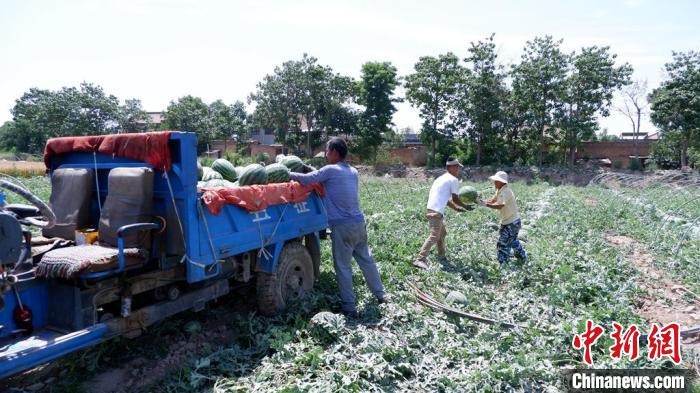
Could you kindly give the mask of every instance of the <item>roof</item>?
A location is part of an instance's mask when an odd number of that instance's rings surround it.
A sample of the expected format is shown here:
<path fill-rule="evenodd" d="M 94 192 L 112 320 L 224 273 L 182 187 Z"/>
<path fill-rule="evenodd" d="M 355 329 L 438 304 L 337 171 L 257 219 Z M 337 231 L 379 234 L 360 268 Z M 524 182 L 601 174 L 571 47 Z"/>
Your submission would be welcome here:
<path fill-rule="evenodd" d="M 162 122 L 163 112 L 147 112 L 150 122 L 154 124 L 159 124 Z"/>

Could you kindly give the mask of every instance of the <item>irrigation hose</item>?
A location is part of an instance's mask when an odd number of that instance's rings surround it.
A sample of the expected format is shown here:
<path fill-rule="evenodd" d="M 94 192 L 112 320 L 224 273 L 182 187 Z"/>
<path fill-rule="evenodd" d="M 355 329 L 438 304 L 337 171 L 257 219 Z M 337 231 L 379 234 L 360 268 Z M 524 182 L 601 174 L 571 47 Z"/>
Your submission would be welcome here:
<path fill-rule="evenodd" d="M 510 329 L 519 328 L 524 328 L 524 326 L 496 320 L 484 317 L 477 314 L 468 313 L 439 302 L 419 289 L 413 283 L 407 282 L 408 286 L 412 289 L 419 303 L 441 312 L 465 318 L 476 322 L 494 325 Z"/>

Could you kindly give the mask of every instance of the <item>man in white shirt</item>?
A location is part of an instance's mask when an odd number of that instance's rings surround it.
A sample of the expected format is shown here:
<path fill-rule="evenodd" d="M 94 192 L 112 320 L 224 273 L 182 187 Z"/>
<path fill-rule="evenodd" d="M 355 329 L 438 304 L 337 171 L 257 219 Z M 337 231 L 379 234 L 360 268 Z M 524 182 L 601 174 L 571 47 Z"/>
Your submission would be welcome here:
<path fill-rule="evenodd" d="M 503 171 L 499 171 L 488 179 L 494 181 L 494 185 L 497 191 L 493 199 L 484 202 L 486 206 L 493 209 L 499 210 L 500 216 L 500 222 L 499 239 L 497 245 L 497 255 L 500 265 L 506 264 L 510 256 L 511 249 L 513 249 L 515 256 L 522 261 L 527 261 L 527 254 L 518 239 L 518 234 L 521 227 L 521 221 L 515 197 L 512 190 L 508 185 L 508 177 L 507 173 Z"/>
<path fill-rule="evenodd" d="M 443 263 L 447 263 L 445 246 L 446 230 L 443 220 L 445 208 L 448 206 L 456 211 L 465 212 L 474 208 L 463 203 L 458 197 L 459 187 L 459 180 L 457 177 L 462 166 L 457 159 L 449 158 L 446 164 L 447 172 L 435 180 L 431 187 L 427 207 L 427 217 L 430 229 L 430 235 L 425 241 L 417 257 L 413 263 L 415 267 L 422 269 L 428 269 L 427 258 L 433 246 L 437 243 L 439 259 Z"/>

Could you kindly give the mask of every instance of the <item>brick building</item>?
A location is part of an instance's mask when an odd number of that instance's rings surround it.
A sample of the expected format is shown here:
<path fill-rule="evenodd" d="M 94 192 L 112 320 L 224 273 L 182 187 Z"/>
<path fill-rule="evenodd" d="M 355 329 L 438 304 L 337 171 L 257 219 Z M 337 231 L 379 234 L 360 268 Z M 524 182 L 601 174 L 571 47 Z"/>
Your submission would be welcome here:
<path fill-rule="evenodd" d="M 577 149 L 576 156 L 577 159 L 609 159 L 613 165 L 619 165 L 624 168 L 629 167 L 630 162 L 634 156 L 634 142 L 629 140 L 616 140 L 618 141 L 600 142 L 585 142 Z M 638 157 L 643 160 L 648 158 L 651 150 L 651 146 L 654 140 L 648 139 L 641 139 L 637 141 Z"/>

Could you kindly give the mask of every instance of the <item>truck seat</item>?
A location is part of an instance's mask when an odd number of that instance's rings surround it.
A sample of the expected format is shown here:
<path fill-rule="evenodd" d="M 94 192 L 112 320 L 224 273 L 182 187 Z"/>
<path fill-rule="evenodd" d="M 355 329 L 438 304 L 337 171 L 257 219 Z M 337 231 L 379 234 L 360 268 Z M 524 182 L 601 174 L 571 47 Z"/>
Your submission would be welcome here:
<path fill-rule="evenodd" d="M 47 238 L 60 238 L 68 240 L 75 240 L 75 230 L 89 226 L 90 209 L 95 181 L 94 171 L 90 169 L 74 168 L 60 168 L 53 171 L 51 177 L 51 192 L 49 204 L 56 216 L 56 223 L 52 228 L 42 229 L 42 235 Z"/>
<path fill-rule="evenodd" d="M 108 193 L 102 209 L 99 224 L 99 244 L 75 246 L 57 249 L 47 252 L 37 264 L 36 276 L 72 279 L 82 274 L 114 271 L 118 266 L 118 231 L 123 226 L 140 223 L 150 223 L 152 219 L 153 183 L 153 171 L 148 168 L 115 168 L 110 171 L 108 178 Z M 127 268 L 146 262 L 149 256 L 150 240 L 150 231 L 132 231 L 123 234 L 125 264 Z"/>

